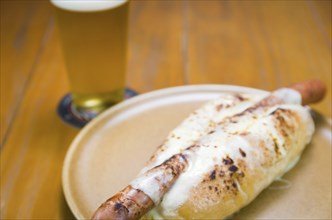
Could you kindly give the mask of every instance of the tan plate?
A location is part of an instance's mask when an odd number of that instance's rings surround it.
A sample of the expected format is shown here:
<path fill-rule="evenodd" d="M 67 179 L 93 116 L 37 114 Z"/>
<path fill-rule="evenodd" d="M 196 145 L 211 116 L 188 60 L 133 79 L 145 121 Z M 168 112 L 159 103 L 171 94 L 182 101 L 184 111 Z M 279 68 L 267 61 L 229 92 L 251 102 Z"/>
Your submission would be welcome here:
<path fill-rule="evenodd" d="M 191 112 L 207 101 L 218 97 L 221 93 L 232 92 L 260 93 L 266 95 L 265 91 L 242 87 L 222 85 L 195 85 L 178 87 L 160 90 L 141 95 L 114 106 L 89 123 L 77 136 L 70 147 L 65 160 L 63 172 L 63 186 L 66 199 L 74 215 L 79 219 L 88 219 L 99 205 L 113 194 L 127 185 L 136 175 L 157 147 L 174 127 L 178 124 Z M 253 202 L 234 216 L 234 218 L 267 219 L 287 219 L 291 218 L 322 219 L 331 218 L 331 121 L 328 121 L 315 112 L 316 131 L 311 145 L 307 147 L 300 161 L 296 167 L 284 176 L 284 182 L 274 183 L 267 189 Z"/>

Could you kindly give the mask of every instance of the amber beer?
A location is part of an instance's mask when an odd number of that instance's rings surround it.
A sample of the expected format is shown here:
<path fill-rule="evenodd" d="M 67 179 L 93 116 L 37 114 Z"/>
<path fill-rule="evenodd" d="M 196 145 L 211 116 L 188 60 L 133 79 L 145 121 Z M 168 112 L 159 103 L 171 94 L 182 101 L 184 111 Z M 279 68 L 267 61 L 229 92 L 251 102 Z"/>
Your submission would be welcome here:
<path fill-rule="evenodd" d="M 114 104 L 122 100 L 124 96 L 127 53 L 128 6 L 128 0 L 105 0 L 101 1 L 91 0 L 50 0 L 56 7 L 56 16 L 63 48 L 64 56 L 70 83 L 74 103 L 78 110 L 101 111 Z"/>

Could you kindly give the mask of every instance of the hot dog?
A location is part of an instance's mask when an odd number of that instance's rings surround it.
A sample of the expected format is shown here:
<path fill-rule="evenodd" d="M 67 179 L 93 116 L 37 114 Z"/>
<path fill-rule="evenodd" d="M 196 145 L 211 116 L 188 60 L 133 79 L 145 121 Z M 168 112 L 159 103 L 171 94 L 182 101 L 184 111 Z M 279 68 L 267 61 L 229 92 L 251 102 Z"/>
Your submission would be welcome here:
<path fill-rule="evenodd" d="M 276 178 L 284 174 L 297 160 L 304 147 L 310 140 L 313 130 L 313 124 L 307 109 L 300 106 L 301 103 L 305 105 L 321 100 L 325 93 L 325 87 L 322 82 L 315 80 L 293 85 L 289 88 L 280 89 L 263 98 L 258 97 L 252 98 L 243 94 L 234 94 L 223 98 L 221 103 L 216 101 L 206 105 L 192 115 L 170 135 L 163 145 L 157 151 L 137 178 L 121 191 L 102 204 L 93 215 L 92 219 L 138 219 L 144 216 L 148 218 L 217 218 L 222 219 L 234 213 L 254 199 L 258 194 Z M 181 188 L 191 176 L 197 182 L 186 189 Z M 189 134 L 194 137 L 180 141 L 176 139 L 184 134 Z M 174 199 L 179 192 L 187 195 Z M 172 148 L 174 143 L 180 145 Z M 201 169 L 202 165 L 207 168 Z M 195 121 L 194 125 L 190 120 Z"/>

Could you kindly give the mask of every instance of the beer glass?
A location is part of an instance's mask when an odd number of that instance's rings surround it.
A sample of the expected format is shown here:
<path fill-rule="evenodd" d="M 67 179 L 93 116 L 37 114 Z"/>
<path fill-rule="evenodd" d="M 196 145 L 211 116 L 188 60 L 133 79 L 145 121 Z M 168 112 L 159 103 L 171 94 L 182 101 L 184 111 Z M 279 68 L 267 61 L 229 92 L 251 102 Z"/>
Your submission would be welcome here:
<path fill-rule="evenodd" d="M 129 2 L 126 0 L 51 0 L 51 3 L 55 6 L 56 18 L 62 46 L 64 58 L 69 79 L 73 104 L 76 112 L 88 115 L 94 115 L 123 100 L 125 89 L 125 80 L 127 60 L 127 42 Z"/>

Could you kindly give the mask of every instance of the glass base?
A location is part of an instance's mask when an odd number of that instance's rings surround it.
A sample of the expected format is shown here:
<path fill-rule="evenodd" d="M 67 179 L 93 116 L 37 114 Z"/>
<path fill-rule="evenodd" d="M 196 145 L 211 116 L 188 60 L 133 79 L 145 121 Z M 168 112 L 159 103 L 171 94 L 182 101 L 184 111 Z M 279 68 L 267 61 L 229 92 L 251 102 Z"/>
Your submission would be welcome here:
<path fill-rule="evenodd" d="M 72 98 L 71 94 L 66 94 L 62 99 L 59 104 L 57 110 L 58 113 L 62 120 L 68 124 L 78 128 L 82 128 L 83 127 L 91 120 L 97 116 L 100 112 L 98 112 L 90 110 L 79 110 L 73 105 Z M 138 93 L 131 89 L 127 88 L 126 87 L 125 95 L 125 99 L 127 99 L 137 95 Z"/>

